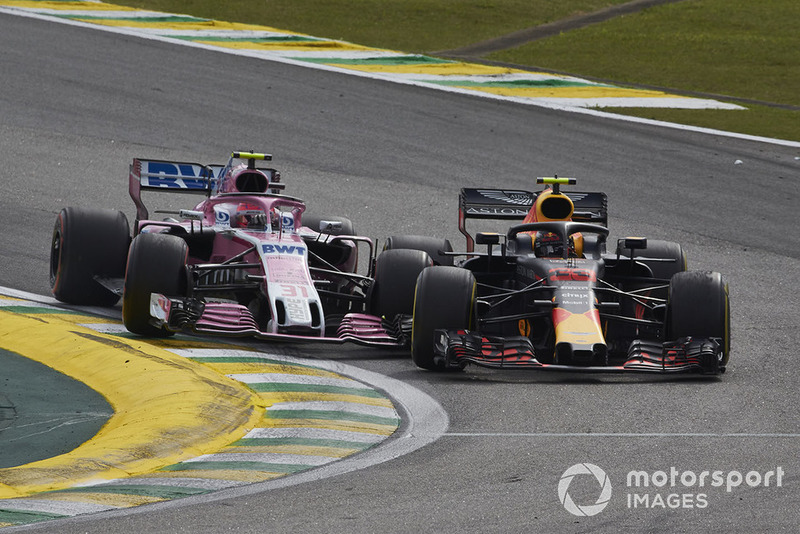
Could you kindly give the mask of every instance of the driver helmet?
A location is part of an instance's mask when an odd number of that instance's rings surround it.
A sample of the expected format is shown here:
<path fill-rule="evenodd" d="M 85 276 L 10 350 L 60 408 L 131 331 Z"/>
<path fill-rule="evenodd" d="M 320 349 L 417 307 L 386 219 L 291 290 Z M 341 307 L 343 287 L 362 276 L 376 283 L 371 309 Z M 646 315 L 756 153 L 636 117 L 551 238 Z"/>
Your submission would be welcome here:
<path fill-rule="evenodd" d="M 552 258 L 559 258 L 563 257 L 564 246 L 562 240 L 557 234 L 550 232 L 541 232 L 536 232 L 533 241 L 533 248 L 535 257 Z M 569 235 L 568 252 L 567 257 L 582 257 L 582 246 L 580 247 L 581 253 L 579 253 L 576 244 L 576 238 L 580 239 L 581 246 L 582 244 L 582 236 L 578 234 Z"/>
<path fill-rule="evenodd" d="M 569 197 L 550 188 L 545 188 L 537 197 L 523 223 L 551 221 L 571 221 L 574 210 L 574 203 Z M 563 242 L 556 233 L 539 231 L 532 233 L 534 254 L 538 257 L 563 257 Z M 567 257 L 581 257 L 583 253 L 583 236 L 578 233 L 569 236 L 569 248 Z"/>
<path fill-rule="evenodd" d="M 242 228 L 254 230 L 267 230 L 269 226 L 269 220 L 264 210 L 258 205 L 247 203 L 240 203 L 234 217 L 232 226 L 238 228 Z"/>

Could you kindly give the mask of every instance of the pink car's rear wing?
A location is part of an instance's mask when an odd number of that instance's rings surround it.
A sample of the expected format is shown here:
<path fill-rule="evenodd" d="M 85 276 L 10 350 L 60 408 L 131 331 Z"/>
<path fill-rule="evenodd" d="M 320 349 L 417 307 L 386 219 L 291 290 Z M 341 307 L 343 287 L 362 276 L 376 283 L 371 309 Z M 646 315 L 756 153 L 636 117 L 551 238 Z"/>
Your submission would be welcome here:
<path fill-rule="evenodd" d="M 198 163 L 140 159 L 136 158 L 130 166 L 129 183 L 129 193 L 137 209 L 137 220 L 144 220 L 149 218 L 149 214 L 141 199 L 141 190 L 147 190 L 169 192 L 198 193 L 210 195 L 214 182 L 223 168 L 223 165 L 204 165 Z"/>

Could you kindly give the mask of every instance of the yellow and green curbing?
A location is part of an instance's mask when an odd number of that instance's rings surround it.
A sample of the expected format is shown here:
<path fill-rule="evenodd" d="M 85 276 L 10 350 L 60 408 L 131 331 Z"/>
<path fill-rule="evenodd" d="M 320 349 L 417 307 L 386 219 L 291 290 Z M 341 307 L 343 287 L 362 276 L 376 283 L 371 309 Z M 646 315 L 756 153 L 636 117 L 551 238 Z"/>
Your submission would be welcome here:
<path fill-rule="evenodd" d="M 95 436 L 69 453 L 16 467 L 0 469 L 0 526 L 10 526 L 140 505 L 266 481 L 321 466 L 375 446 L 396 431 L 402 421 L 389 398 L 362 382 L 279 353 L 273 354 L 180 336 L 164 340 L 146 339 L 129 335 L 119 322 L 15 298 L 0 296 L 0 348 L 34 360 L 81 381 L 105 397 L 115 412 Z"/>

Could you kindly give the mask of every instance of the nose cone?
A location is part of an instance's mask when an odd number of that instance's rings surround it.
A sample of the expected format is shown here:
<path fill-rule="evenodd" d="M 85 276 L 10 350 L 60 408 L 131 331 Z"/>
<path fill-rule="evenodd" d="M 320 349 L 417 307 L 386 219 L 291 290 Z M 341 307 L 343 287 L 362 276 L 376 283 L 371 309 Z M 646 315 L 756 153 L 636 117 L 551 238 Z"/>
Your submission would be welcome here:
<path fill-rule="evenodd" d="M 590 366 L 604 366 L 608 365 L 607 352 L 607 347 L 605 343 L 586 344 L 569 342 L 558 342 L 555 348 L 555 363 L 563 365 Z"/>
<path fill-rule="evenodd" d="M 607 365 L 607 347 L 599 321 L 599 315 L 595 309 L 582 313 L 573 313 L 559 307 L 553 310 L 553 319 L 556 334 L 555 361 L 560 364 L 569 365 Z"/>

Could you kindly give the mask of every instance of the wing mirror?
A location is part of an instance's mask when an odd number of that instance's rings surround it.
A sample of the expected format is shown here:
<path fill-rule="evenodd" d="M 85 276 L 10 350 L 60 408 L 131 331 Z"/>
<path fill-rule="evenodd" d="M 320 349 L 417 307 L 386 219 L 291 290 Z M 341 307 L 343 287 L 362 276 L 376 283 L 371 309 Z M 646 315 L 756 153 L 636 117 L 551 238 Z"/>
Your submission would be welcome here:
<path fill-rule="evenodd" d="M 476 234 L 476 244 L 481 245 L 495 245 L 500 243 L 500 234 L 493 232 L 480 232 Z"/>
<path fill-rule="evenodd" d="M 341 221 L 331 221 L 321 220 L 320 222 L 319 229 L 320 233 L 324 233 L 332 235 L 341 235 L 343 226 Z"/>
<path fill-rule="evenodd" d="M 179 215 L 182 219 L 189 220 L 193 220 L 202 221 L 204 218 L 204 213 L 201 211 L 190 210 L 184 209 L 179 210 Z"/>
<path fill-rule="evenodd" d="M 647 249 L 647 237 L 626 237 L 618 240 L 618 250 L 626 250 Z"/>

